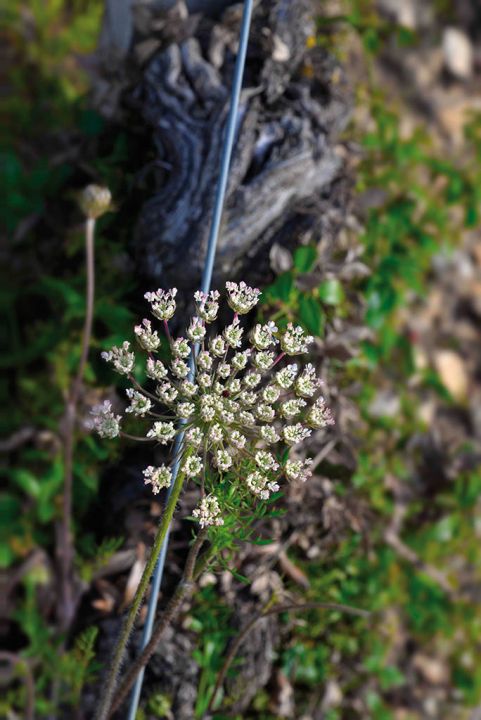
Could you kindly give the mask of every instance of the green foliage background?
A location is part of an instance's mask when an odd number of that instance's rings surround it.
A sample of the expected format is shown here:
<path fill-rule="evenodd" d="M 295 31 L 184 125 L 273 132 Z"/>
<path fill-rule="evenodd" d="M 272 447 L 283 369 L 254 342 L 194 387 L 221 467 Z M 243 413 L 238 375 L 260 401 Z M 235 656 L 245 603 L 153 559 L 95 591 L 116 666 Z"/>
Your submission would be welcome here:
<path fill-rule="evenodd" d="M 391 662 L 400 624 L 423 653 L 444 659 L 449 668 L 453 699 L 444 717 L 462 720 L 481 699 L 481 664 L 479 660 L 480 608 L 442 590 L 422 568 L 414 568 L 385 543 L 384 533 L 393 511 L 393 498 L 385 479 L 391 474 L 408 485 L 413 482 L 408 446 L 413 434 L 426 430 L 416 411 L 418 399 L 409 382 L 417 371 L 410 340 L 403 331 L 401 312 L 427 291 L 433 254 L 456 247 L 464 231 L 479 224 L 481 119 L 468 118 L 466 134 L 471 150 L 462 160 L 441 155 L 427 128 L 416 129 L 407 139 L 398 132 L 401 107 L 391 103 L 370 72 L 358 90 L 357 102 L 368 108 L 375 127 L 368 132 L 354 124 L 347 132 L 364 148 L 357 172 L 358 193 L 382 187 L 386 193 L 382 205 L 368 212 L 361 240 L 370 276 L 349 285 L 328 277 L 306 292 L 299 280 L 319 266 L 316 246 L 301 246 L 295 251 L 293 267 L 265 289 L 262 313 L 274 313 L 279 323 L 295 320 L 320 338 L 334 318 L 353 315 L 361 298 L 364 323 L 374 334 L 352 361 L 331 367 L 338 388 L 358 385 L 362 420 L 357 433 L 358 465 L 351 477 L 336 477 L 337 469 L 324 464 L 320 469 L 333 479 L 339 498 L 350 494 L 370 510 L 369 547 L 356 531 L 333 547 L 330 557 L 319 560 L 292 557 L 311 581 L 304 600 L 335 601 L 373 610 L 373 620 L 347 619 L 334 612 L 311 611 L 290 628 L 276 662 L 295 687 L 298 710 L 304 711 L 313 692 L 328 680 L 338 680 L 345 696 L 360 699 L 362 711 L 329 709 L 325 720 L 357 719 L 396 720 L 395 699 L 413 683 L 406 664 Z M 2 523 L 0 562 L 5 569 L 20 565 L 36 547 L 52 553 L 52 522 L 58 515 L 63 472 L 58 432 L 66 389 L 78 362 L 84 303 L 82 227 L 71 190 L 93 177 L 109 185 L 120 204 L 129 187 L 129 138 L 123 132 L 106 142 L 101 118 L 87 108 L 88 78 L 79 59 L 95 47 L 102 8 L 100 0 L 10 2 L 4 34 L 13 55 L 8 71 L 9 95 L 1 97 L 2 220 L 19 273 L 6 278 L 1 291 L 4 337 L 2 401 L 8 411 L 2 420 L 1 435 L 7 437 L 26 424 L 43 430 L 43 442 L 16 450 L 13 465 L 1 468 L 10 486 L 0 496 Z M 39 588 L 48 581 L 44 565 L 26 572 L 14 616 L 26 639 L 21 657 L 36 660 L 36 717 L 47 717 L 53 708 L 48 688 L 54 677 L 62 677 L 62 705 L 75 708 L 85 682 L 95 673 L 95 628 L 82 632 L 70 650 L 60 652 L 61 643 L 38 608 Z M 419 521 L 422 509 L 414 502 L 408 507 L 403 542 L 429 565 L 446 570 L 454 587 L 457 577 L 450 570 L 450 559 L 459 555 L 469 559 L 479 583 L 480 565 L 476 520 L 481 490 L 481 470 L 465 473 L 435 495 L 428 520 Z M 92 389 L 113 383 L 97 362 L 99 350 L 130 336 L 135 310 L 135 288 L 130 275 L 111 262 L 127 247 L 129 229 L 110 214 L 100 222 L 96 244 L 98 286 L 94 340 L 87 378 Z M 102 469 L 115 453 L 114 447 L 85 433 L 79 443 L 75 461 L 75 523 L 79 569 L 84 580 L 119 547 L 122 539 L 108 538 L 99 546 L 93 535 L 83 532 L 83 520 L 96 494 Z M 193 610 L 192 629 L 198 638 L 195 658 L 200 668 L 196 717 L 205 710 L 227 642 L 230 613 L 210 586 L 200 591 Z M 342 23 L 320 23 L 317 42 L 341 53 L 347 32 L 360 38 L 367 68 L 389 37 L 408 45 L 417 39 L 404 29 L 382 23 L 369 1 L 348 0 Z M 378 386 L 387 379 L 402 401 L 396 418 L 373 418 L 369 408 Z M 0 701 L 0 715 L 21 711 L 26 698 L 21 684 L 8 690 Z M 153 694 L 142 712 L 145 717 L 168 717 L 171 699 Z M 260 692 L 246 717 L 273 720 L 268 692 Z M 85 178 L 65 149 L 80 148 L 86 139 L 97 151 L 86 159 Z M 433 371 L 425 370 L 421 386 L 454 404 Z M 52 238 L 46 251 L 39 238 Z M 402 720 L 421 717 L 414 711 Z"/>

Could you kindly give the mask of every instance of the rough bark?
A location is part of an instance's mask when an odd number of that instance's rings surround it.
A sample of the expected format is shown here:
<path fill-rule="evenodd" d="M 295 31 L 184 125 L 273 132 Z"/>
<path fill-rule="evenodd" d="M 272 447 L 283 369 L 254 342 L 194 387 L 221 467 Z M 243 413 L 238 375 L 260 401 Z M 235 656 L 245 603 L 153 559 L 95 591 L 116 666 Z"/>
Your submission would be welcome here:
<path fill-rule="evenodd" d="M 336 150 L 336 139 L 349 118 L 350 101 L 339 65 L 320 48 L 308 48 L 308 38 L 314 34 L 314 4 L 307 0 L 279 0 L 275 3 L 263 0 L 256 5 L 249 47 L 236 145 L 216 263 L 215 281 L 243 274 L 254 267 L 261 276 L 267 269 L 268 248 L 275 242 L 286 243 L 285 232 L 289 228 L 288 244 L 297 243 L 309 233 L 326 231 L 325 207 L 337 203 L 335 182 L 342 171 L 342 161 Z M 132 43 L 123 63 L 135 68 L 135 78 L 123 89 L 122 104 L 134 109 L 151 140 L 146 168 L 149 190 L 137 221 L 135 246 L 139 272 L 155 283 L 173 282 L 186 289 L 199 284 L 218 171 L 242 6 L 228 6 L 218 20 L 190 13 L 181 2 L 167 10 L 146 9 L 133 15 Z"/>

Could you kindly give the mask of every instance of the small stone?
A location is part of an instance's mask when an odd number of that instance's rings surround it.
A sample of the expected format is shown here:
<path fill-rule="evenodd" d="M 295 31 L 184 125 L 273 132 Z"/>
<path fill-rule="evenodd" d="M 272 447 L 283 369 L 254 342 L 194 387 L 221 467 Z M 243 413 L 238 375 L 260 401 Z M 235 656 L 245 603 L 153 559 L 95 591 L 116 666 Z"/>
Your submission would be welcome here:
<path fill-rule="evenodd" d="M 215 574 L 211 572 L 206 572 L 201 575 L 201 576 L 199 580 L 199 586 L 203 588 L 208 586 L 212 586 L 217 584 L 217 578 Z"/>
<path fill-rule="evenodd" d="M 425 425 L 429 427 L 433 423 L 435 415 L 436 407 L 436 403 L 430 400 L 421 403 L 418 410 L 418 416 L 421 421 L 425 423 Z"/>
<path fill-rule="evenodd" d="M 271 267 L 274 273 L 279 274 L 289 271 L 292 268 L 293 264 L 292 256 L 289 250 L 275 242 L 270 249 L 269 258 Z"/>
<path fill-rule="evenodd" d="M 343 699 L 343 695 L 342 690 L 339 684 L 333 680 L 329 680 L 326 685 L 325 692 L 323 700 L 323 706 L 327 711 L 327 709 L 339 707 Z"/>
<path fill-rule="evenodd" d="M 457 400 L 462 400 L 466 398 L 468 391 L 468 377 L 464 361 L 459 354 L 450 350 L 439 350 L 434 357 L 434 362 L 435 368 L 440 377 L 442 383 L 452 396 Z"/>
<path fill-rule="evenodd" d="M 432 658 L 421 653 L 416 653 L 413 658 L 413 666 L 423 677 L 428 683 L 435 685 L 440 685 L 449 683 L 449 670 L 445 663 L 438 659 Z"/>
<path fill-rule="evenodd" d="M 287 62 L 290 57 L 290 50 L 288 45 L 278 36 L 274 34 L 273 41 L 273 49 L 272 58 L 277 62 Z"/>
<path fill-rule="evenodd" d="M 452 27 L 448 27 L 444 29 L 442 45 L 445 68 L 455 77 L 464 80 L 471 76 L 473 67 L 473 50 L 472 45 L 467 35 L 462 31 L 457 28 Z"/>
<path fill-rule="evenodd" d="M 433 20 L 433 11 L 429 3 L 420 2 L 417 0 L 402 0 L 402 3 L 398 0 L 378 0 L 381 11 L 386 14 L 398 24 L 411 30 L 418 30 L 425 27 L 431 27 Z"/>
<path fill-rule="evenodd" d="M 380 390 L 375 396 L 369 406 L 369 414 L 373 417 L 377 418 L 386 417 L 395 417 L 400 411 L 400 405 L 401 405 L 399 396 L 395 393 L 389 390 Z"/>

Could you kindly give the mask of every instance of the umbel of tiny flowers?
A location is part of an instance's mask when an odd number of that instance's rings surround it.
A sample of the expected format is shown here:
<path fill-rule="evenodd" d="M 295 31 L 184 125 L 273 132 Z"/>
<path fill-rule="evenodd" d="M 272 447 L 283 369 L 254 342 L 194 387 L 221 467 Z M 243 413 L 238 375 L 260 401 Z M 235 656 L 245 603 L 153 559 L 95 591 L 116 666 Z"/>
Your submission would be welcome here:
<path fill-rule="evenodd" d="M 254 308 L 261 292 L 242 283 L 228 282 L 226 286 L 228 303 L 234 316 L 220 332 L 209 332 L 209 325 L 217 318 L 220 296 L 218 292 L 195 293 L 196 313 L 187 326 L 186 337 L 172 338 L 168 324 L 176 310 L 176 288 L 145 293 L 155 321 L 145 318 L 135 328 L 136 339 L 144 358 L 146 374 L 153 386 L 146 390 L 136 381 L 134 372 L 138 359 L 127 341 L 101 355 L 119 373 L 129 378 L 133 386 L 126 391 L 130 404 L 125 411 L 142 423 L 141 434 L 127 438 L 169 446 L 181 432 L 182 442 L 176 443 L 177 455 L 172 460 L 178 470 L 175 474 L 169 465 L 147 466 L 142 477 L 155 494 L 171 486 L 146 566 L 126 617 L 114 652 L 105 689 L 96 717 L 101 720 L 107 717 L 126 645 L 157 562 L 184 485 L 187 481 L 199 484 L 201 499 L 191 515 L 203 531 L 222 526 L 232 497 L 236 498 L 235 508 L 249 512 L 253 503 L 265 501 L 282 487 L 282 480 L 306 481 L 311 473 L 310 462 L 289 459 L 289 448 L 298 445 L 316 431 L 332 422 L 332 416 L 319 392 L 321 385 L 311 364 L 304 368 L 289 359 L 306 351 L 312 339 L 301 328 L 290 325 L 282 333 L 273 322 L 257 324 L 250 333 L 246 333 L 240 318 Z M 100 435 L 111 438 L 124 434 L 121 428 L 122 419 L 107 402 L 95 410 L 94 424 Z M 170 361 L 166 364 L 156 357 L 162 342 L 159 331 L 162 327 L 170 354 Z"/>
<path fill-rule="evenodd" d="M 98 405 L 94 406 L 91 412 L 92 420 L 92 426 L 102 438 L 114 438 L 118 436 L 120 432 L 120 427 L 121 415 L 115 415 L 112 411 L 112 405 L 109 400 L 105 400 L 104 402 Z"/>
<path fill-rule="evenodd" d="M 332 413 L 319 393 L 321 384 L 311 363 L 302 366 L 288 359 L 306 352 L 313 338 L 305 334 L 302 328 L 289 323 L 285 331 L 280 331 L 272 321 L 255 325 L 247 337 L 239 317 L 254 309 L 261 291 L 244 283 L 226 282 L 227 302 L 235 314 L 220 333 L 208 333 L 209 325 L 216 320 L 219 310 L 220 292 L 195 292 L 196 312 L 187 327 L 186 337 L 172 338 L 167 324 L 176 311 L 176 288 L 145 293 L 154 319 L 143 319 L 134 329 L 140 350 L 146 353 L 146 373 L 155 386 L 148 391 L 137 385 L 126 390 L 130 403 L 125 413 L 150 421 L 142 439 L 169 446 L 181 430 L 186 433 L 179 465 L 184 477 L 199 484 L 201 488 L 201 500 L 192 517 L 203 527 L 220 524 L 222 510 L 219 483 L 226 474 L 235 479 L 240 496 L 265 499 L 279 490 L 282 479 L 306 481 L 311 473 L 310 461 L 290 460 L 280 461 L 284 447 L 298 446 L 314 432 L 334 423 Z M 101 355 L 117 372 L 132 379 L 137 357 L 127 341 Z M 113 414 L 111 404 L 107 401 L 94 411 L 94 426 L 102 437 L 112 438 L 121 435 L 121 416 Z M 158 467 L 148 466 L 142 473 L 155 494 L 172 483 L 172 471 L 166 465 Z M 163 341 L 169 346 L 171 359 L 168 366 L 155 357 Z M 165 340 L 161 340 L 159 329 L 154 327 L 155 319 L 164 324 Z M 190 371 L 189 358 L 192 354 L 195 371 Z"/>

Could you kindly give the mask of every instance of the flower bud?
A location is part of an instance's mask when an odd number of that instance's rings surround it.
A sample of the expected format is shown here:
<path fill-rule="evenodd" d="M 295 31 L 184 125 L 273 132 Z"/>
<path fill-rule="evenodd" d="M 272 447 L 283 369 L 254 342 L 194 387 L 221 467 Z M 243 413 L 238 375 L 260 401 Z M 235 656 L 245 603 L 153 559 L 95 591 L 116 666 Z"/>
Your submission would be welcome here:
<path fill-rule="evenodd" d="M 111 209 L 111 204 L 112 198 L 109 188 L 94 184 L 90 184 L 80 193 L 79 202 L 81 209 L 87 218 L 96 219 L 103 215 Z"/>

